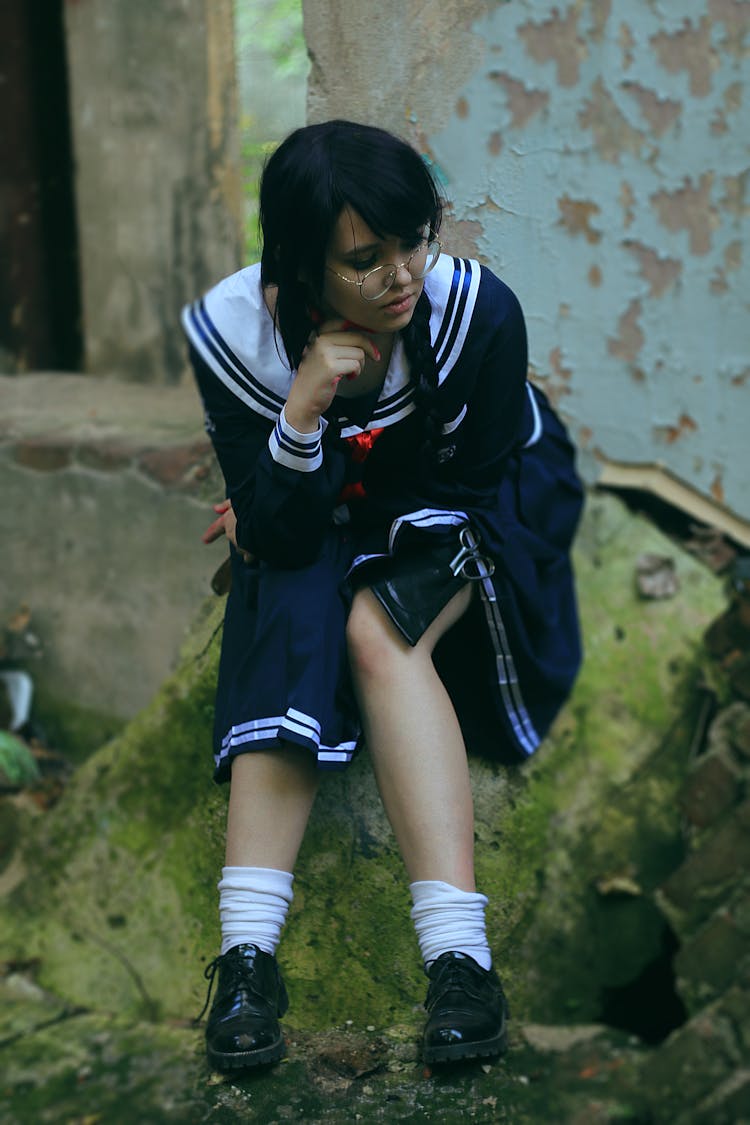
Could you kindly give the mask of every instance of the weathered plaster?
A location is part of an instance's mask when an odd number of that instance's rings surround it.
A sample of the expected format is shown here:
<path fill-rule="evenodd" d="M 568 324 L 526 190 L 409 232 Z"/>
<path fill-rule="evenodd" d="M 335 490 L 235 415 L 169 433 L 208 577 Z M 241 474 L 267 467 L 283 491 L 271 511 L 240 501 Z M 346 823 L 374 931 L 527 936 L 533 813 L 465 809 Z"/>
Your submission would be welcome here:
<path fill-rule="evenodd" d="M 550 94 L 545 91 L 529 89 L 521 82 L 502 72 L 497 71 L 490 73 L 489 77 L 496 81 L 506 93 L 507 104 L 511 114 L 511 127 L 516 128 L 521 128 L 534 116 L 548 106 Z"/>
<path fill-rule="evenodd" d="M 516 290 L 527 315 L 532 374 L 554 397 L 582 450 L 581 464 L 589 480 L 598 478 L 600 459 L 631 464 L 662 462 L 671 473 L 750 520 L 750 496 L 746 483 L 749 258 L 743 251 L 750 224 L 748 156 L 742 131 L 748 110 L 748 0 L 688 0 L 677 6 L 654 0 L 563 0 L 553 6 L 546 1 L 420 4 L 418 20 L 397 0 L 371 5 L 304 0 L 309 42 L 319 65 L 311 79 L 310 108 L 315 120 L 341 112 L 393 128 L 417 144 L 438 170 L 451 204 L 445 239 L 447 248 L 483 259 Z"/>
<path fill-rule="evenodd" d="M 646 120 L 653 133 L 660 137 L 675 122 L 681 113 L 682 107 L 679 101 L 667 98 L 660 98 L 656 92 L 636 82 L 627 81 L 622 83 L 622 88 L 634 97 L 641 113 Z"/>
<path fill-rule="evenodd" d="M 712 71 L 718 68 L 718 59 L 711 46 L 711 21 L 705 16 L 696 26 L 686 18 L 678 32 L 660 32 L 651 37 L 650 41 L 656 52 L 663 67 L 674 75 L 684 71 L 689 75 L 690 93 L 701 98 L 710 92 Z"/>
<path fill-rule="evenodd" d="M 649 296 L 656 297 L 662 296 L 675 282 L 679 278 L 682 271 L 682 261 L 660 256 L 656 250 L 634 240 L 625 240 L 622 245 L 634 255 L 640 266 L 640 274 L 649 284 Z"/>
<path fill-rule="evenodd" d="M 631 126 L 625 116 L 620 110 L 601 78 L 597 78 L 592 85 L 590 97 L 584 103 L 582 111 L 578 115 L 578 120 L 582 128 L 591 130 L 596 150 L 603 159 L 610 162 L 619 163 L 621 154 L 626 151 L 638 155 L 641 151 L 644 139 L 642 134 Z"/>
<path fill-rule="evenodd" d="M 698 182 L 686 178 L 681 187 L 675 191 L 660 191 L 651 195 L 651 203 L 658 213 L 661 224 L 671 231 L 687 230 L 690 238 L 690 249 L 693 254 L 706 255 L 711 248 L 711 234 L 713 229 L 719 225 L 717 213 L 711 201 L 714 176 L 712 172 L 703 173 Z"/>
<path fill-rule="evenodd" d="M 474 26 L 487 45 L 485 58 L 457 91 L 467 110 L 463 120 L 453 115 L 428 138 L 429 152 L 442 168 L 457 219 L 472 216 L 474 247 L 519 293 L 527 315 L 533 376 L 550 392 L 582 447 L 584 472 L 595 479 L 597 458 L 633 464 L 662 463 L 678 477 L 750 520 L 750 498 L 746 485 L 748 295 L 748 159 L 740 124 L 747 117 L 749 4 L 725 0 L 691 0 L 674 15 L 662 4 L 616 0 L 606 6 L 580 1 L 551 8 L 540 0 L 498 5 Z"/>
<path fill-rule="evenodd" d="M 579 79 L 581 61 L 587 56 L 586 42 L 579 35 L 578 20 L 581 3 L 577 2 L 563 16 L 556 7 L 549 18 L 540 23 L 533 20 L 524 23 L 518 29 L 518 33 L 523 41 L 530 56 L 539 63 L 554 62 L 557 73 L 557 80 L 560 86 L 567 87 L 576 85 Z"/>
<path fill-rule="evenodd" d="M 413 5 L 391 0 L 377 4 L 353 3 L 349 0 L 303 0 L 304 28 L 311 68 L 308 92 L 308 120 L 317 121 L 339 116 L 370 122 L 395 131 L 420 145 L 425 136 L 440 127 L 451 114 L 463 112 L 456 93 L 485 54 L 486 42 L 474 26 L 493 6 L 492 0 L 464 0 L 460 3 L 446 3 L 442 0 L 421 0 L 416 16 Z"/>
<path fill-rule="evenodd" d="M 588 242 L 594 244 L 601 240 L 602 232 L 591 226 L 592 218 L 600 213 L 600 209 L 598 205 L 590 201 L 582 200 L 574 200 L 566 196 L 557 200 L 561 216 L 559 223 L 572 235 L 583 234 Z"/>
<path fill-rule="evenodd" d="M 608 339 L 608 349 L 610 354 L 621 358 L 629 364 L 636 364 L 644 342 L 644 336 L 638 322 L 642 309 L 640 300 L 634 300 L 620 317 L 618 321 L 618 336 Z"/>

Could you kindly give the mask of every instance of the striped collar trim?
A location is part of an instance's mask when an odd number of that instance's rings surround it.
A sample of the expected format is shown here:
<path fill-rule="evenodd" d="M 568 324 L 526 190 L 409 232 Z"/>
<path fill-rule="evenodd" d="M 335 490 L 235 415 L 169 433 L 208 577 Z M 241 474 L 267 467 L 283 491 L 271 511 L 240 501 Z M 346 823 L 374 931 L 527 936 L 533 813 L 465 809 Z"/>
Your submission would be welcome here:
<path fill-rule="evenodd" d="M 432 306 L 430 321 L 430 331 L 432 344 L 435 351 L 439 385 L 443 383 L 455 366 L 461 354 L 475 309 L 481 274 L 479 263 L 473 260 L 441 255 L 438 264 L 425 280 L 425 287 Z"/>
<path fill-rule="evenodd" d="M 182 323 L 187 337 L 206 364 L 241 401 L 266 418 L 276 420 L 289 393 L 294 375 L 280 354 L 272 318 L 265 304 L 260 284 L 260 265 L 256 264 L 226 278 L 204 296 L 182 309 Z M 439 384 L 443 383 L 458 361 L 470 326 L 479 287 L 480 267 L 476 261 L 441 255 L 438 264 L 425 280 L 425 288 L 431 304 L 430 335 L 435 350 Z M 402 343 L 398 339 L 378 403 L 366 429 L 389 426 L 414 411 L 414 391 Z M 362 430 L 342 414 L 343 436 Z"/>

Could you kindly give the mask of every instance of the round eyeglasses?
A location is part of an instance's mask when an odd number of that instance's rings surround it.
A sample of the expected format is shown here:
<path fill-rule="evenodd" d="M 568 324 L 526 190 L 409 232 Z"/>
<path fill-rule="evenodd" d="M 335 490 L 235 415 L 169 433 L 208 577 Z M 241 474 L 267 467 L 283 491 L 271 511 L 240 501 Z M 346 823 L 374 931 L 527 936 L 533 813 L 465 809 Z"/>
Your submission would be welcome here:
<path fill-rule="evenodd" d="M 432 233 L 430 238 L 425 238 L 405 261 L 399 264 L 384 264 L 369 271 L 359 280 L 346 277 L 330 267 L 325 267 L 346 283 L 357 285 L 363 298 L 368 301 L 378 300 L 393 286 L 399 269 L 406 268 L 414 280 L 419 280 L 425 277 L 436 265 L 441 252 L 441 243 Z"/>

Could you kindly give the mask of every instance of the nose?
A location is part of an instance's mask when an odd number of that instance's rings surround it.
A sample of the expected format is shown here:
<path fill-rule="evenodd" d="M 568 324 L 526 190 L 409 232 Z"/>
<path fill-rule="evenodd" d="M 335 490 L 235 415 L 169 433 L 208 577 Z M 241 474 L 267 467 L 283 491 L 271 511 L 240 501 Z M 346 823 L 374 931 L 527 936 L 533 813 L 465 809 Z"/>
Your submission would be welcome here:
<path fill-rule="evenodd" d="M 398 284 L 401 285 L 408 285 L 412 278 L 412 276 L 405 262 L 396 267 L 396 274 L 394 280 L 394 285 Z"/>

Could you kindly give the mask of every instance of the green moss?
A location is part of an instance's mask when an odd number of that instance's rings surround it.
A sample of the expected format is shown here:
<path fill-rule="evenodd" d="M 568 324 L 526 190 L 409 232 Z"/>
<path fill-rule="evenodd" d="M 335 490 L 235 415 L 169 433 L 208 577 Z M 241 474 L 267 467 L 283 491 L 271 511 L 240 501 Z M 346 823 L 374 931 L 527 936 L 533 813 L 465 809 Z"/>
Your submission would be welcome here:
<path fill-rule="evenodd" d="M 204 1122 L 213 1125 L 233 1125 L 236 1121 L 273 1125 L 292 1120 L 315 1125 L 398 1121 L 450 1125 L 464 1118 L 479 1121 L 511 1120 L 517 1125 L 534 1125 L 541 1121 L 588 1120 L 593 1098 L 599 1120 L 645 1120 L 637 1078 L 639 1057 L 616 1036 L 595 1036 L 563 1053 L 539 1053 L 517 1038 L 506 1060 L 487 1068 L 474 1063 L 429 1075 L 418 1062 L 416 1036 L 381 1035 L 341 1028 L 323 1035 L 290 1033 L 287 1059 L 272 1069 L 223 1077 L 210 1074 L 205 1064 L 200 1032 L 184 1027 L 131 1022 L 106 1016 L 52 1009 L 42 1000 L 27 1001 L 24 1010 L 30 1016 L 24 1035 L 10 1036 L 8 988 L 3 991 L 0 1025 L 3 1042 L 3 1120 L 13 1125 L 29 1122 L 115 1121 L 120 1125 Z"/>
<path fill-rule="evenodd" d="M 33 717 L 44 733 L 44 737 L 48 745 L 64 755 L 75 765 L 82 763 L 103 745 L 122 732 L 126 724 L 122 718 L 81 706 L 73 700 L 53 695 L 42 684 L 35 687 Z"/>
<path fill-rule="evenodd" d="M 508 939 L 517 960 L 531 969 L 516 976 L 517 1004 L 531 1019 L 553 1020 L 561 1013 L 574 1011 L 578 1020 L 600 1019 L 603 990 L 633 981 L 659 954 L 667 922 L 650 896 L 685 855 L 679 801 L 697 710 L 697 695 L 692 707 L 683 712 L 655 753 L 635 768 L 629 778 L 615 784 L 611 779 L 587 791 L 588 801 L 581 819 L 559 820 L 549 827 L 543 842 L 547 851 L 536 899 L 532 894 Z M 540 804 L 535 786 L 548 787 L 554 772 L 549 762 L 531 781 L 528 803 L 536 808 Z M 697 681 L 698 672 L 695 668 L 678 693 L 683 697 Z M 563 784 L 571 786 L 569 775 Z"/>
<path fill-rule="evenodd" d="M 723 601 L 718 581 L 689 559 L 679 559 L 684 594 L 658 606 L 638 600 L 632 586 L 636 550 L 672 551 L 659 534 L 609 499 L 592 501 L 577 553 L 587 661 L 574 693 L 547 742 L 527 768 L 508 771 L 472 760 L 476 815 L 478 885 L 490 898 L 489 935 L 518 1016 L 559 1020 L 568 1009 L 596 1018 L 601 988 L 613 981 L 616 956 L 596 959 L 597 934 L 635 933 L 638 910 L 645 940 L 628 954 L 630 970 L 652 955 L 655 929 L 646 899 L 680 856 L 675 796 L 692 722 L 685 700 L 696 687 L 691 648 Z M 222 861 L 226 792 L 212 783 L 210 751 L 213 696 L 223 604 L 215 598 L 202 607 L 176 674 L 127 730 L 81 766 L 61 803 L 30 836 L 25 855 L 30 877 L 8 900 L 3 929 L 5 946 L 41 958 L 41 980 L 76 1003 L 151 1014 L 190 1016 L 203 1004 L 201 968 L 217 951 L 216 885 Z M 354 1027 L 415 1027 L 426 988 L 409 915 L 408 881 L 381 807 L 369 762 L 362 756 L 343 774 L 325 776 L 297 867 L 296 895 L 280 954 L 292 997 L 289 1026 L 313 1031 L 351 1020 Z M 631 911 L 596 890 L 601 881 L 625 875 L 639 885 Z"/>

